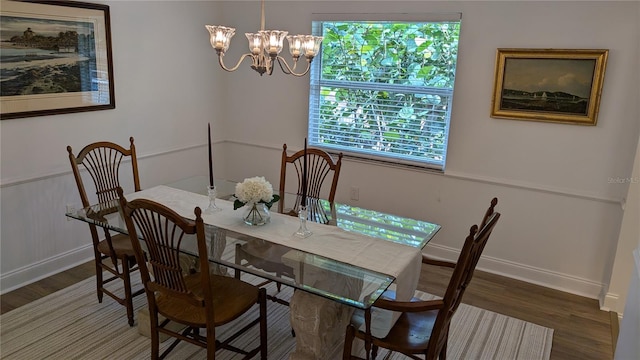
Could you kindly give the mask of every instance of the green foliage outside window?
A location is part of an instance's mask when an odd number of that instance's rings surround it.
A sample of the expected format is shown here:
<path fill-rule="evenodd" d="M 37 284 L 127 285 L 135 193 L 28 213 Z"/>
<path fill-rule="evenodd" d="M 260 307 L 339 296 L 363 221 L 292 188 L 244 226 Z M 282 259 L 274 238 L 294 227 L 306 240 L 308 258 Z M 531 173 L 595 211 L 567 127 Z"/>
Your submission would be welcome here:
<path fill-rule="evenodd" d="M 310 137 L 313 144 L 341 150 L 350 150 L 361 153 L 405 159 L 412 161 L 444 166 L 451 102 L 453 92 L 460 26 L 460 22 L 431 23 L 362 22 L 322 22 L 322 32 L 324 37 L 319 68 L 311 79 L 312 93 L 310 107 Z"/>

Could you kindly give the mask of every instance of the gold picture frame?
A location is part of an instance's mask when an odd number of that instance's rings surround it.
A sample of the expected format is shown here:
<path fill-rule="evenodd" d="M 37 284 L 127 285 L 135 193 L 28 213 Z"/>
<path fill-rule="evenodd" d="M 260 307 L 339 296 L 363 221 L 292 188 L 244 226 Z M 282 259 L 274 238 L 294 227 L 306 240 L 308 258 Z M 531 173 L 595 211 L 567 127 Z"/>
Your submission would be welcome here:
<path fill-rule="evenodd" d="M 510 119 L 551 122 L 581 125 L 596 125 L 600 102 L 608 53 L 608 49 L 518 49 L 498 48 L 496 58 L 494 90 L 492 100 L 491 117 Z"/>

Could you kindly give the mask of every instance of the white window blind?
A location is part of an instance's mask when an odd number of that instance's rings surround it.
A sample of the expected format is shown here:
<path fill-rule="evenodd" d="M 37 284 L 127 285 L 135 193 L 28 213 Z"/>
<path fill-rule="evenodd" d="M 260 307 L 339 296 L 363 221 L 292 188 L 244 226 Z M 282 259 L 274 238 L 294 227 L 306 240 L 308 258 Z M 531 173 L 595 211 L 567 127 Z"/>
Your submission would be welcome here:
<path fill-rule="evenodd" d="M 314 60 L 310 77 L 309 145 L 357 157 L 443 169 L 445 164 L 460 23 L 460 15 L 454 21 L 449 18 L 426 21 L 380 20 L 384 15 L 368 16 L 366 20 L 334 20 L 338 15 L 324 14 L 329 20 L 314 20 L 312 33 L 324 36 L 321 54 Z"/>

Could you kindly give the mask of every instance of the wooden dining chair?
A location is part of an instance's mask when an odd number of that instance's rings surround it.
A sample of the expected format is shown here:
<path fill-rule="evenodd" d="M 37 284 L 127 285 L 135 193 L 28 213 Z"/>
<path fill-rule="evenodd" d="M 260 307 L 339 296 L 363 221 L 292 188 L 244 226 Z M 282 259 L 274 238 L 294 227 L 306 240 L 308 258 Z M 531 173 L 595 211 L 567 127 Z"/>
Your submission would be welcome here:
<path fill-rule="evenodd" d="M 453 272 L 443 298 L 435 300 L 422 300 L 418 298 L 414 298 L 409 301 L 396 301 L 395 292 L 387 291 L 374 303 L 373 307 L 402 313 L 387 335 L 383 338 L 374 337 L 371 332 L 371 308 L 361 312 L 356 312 L 346 330 L 343 359 L 360 359 L 352 354 L 352 345 L 355 338 L 363 340 L 365 344 L 366 359 L 375 359 L 379 348 L 385 348 L 391 351 L 399 352 L 413 359 L 422 359 L 416 355 L 424 356 L 428 360 L 446 360 L 447 345 L 451 320 L 459 305 L 466 289 L 472 278 L 476 266 L 482 252 L 500 216 L 499 212 L 494 212 L 487 217 L 486 224 L 478 231 L 477 225 L 472 226 L 457 261 L 453 266 Z M 365 329 L 361 330 L 363 323 Z"/>
<path fill-rule="evenodd" d="M 267 359 L 267 333 L 266 290 L 232 277 L 210 273 L 204 223 L 199 206 L 194 209 L 195 221 L 187 220 L 172 210 L 158 203 L 145 199 L 138 199 L 127 202 L 121 189 L 119 191 L 120 201 L 131 242 L 140 267 L 140 271 L 148 302 L 152 345 L 151 359 L 164 358 L 182 340 L 202 347 L 207 350 L 207 359 L 214 359 L 217 350 L 226 349 L 243 355 L 242 359 L 250 359 L 259 353 L 261 359 Z M 194 239 L 184 236 L 196 234 L 199 263 L 199 272 L 186 274 L 180 265 L 181 248 Z M 223 340 L 217 340 L 216 327 L 230 323 L 249 311 L 255 305 L 259 306 L 259 314 L 248 323 Z M 241 349 L 231 344 L 239 336 L 259 323 L 260 343 L 255 348 L 248 350 Z M 160 332 L 176 339 L 161 355 L 159 354 Z M 187 327 L 181 332 L 175 331 L 170 327 L 174 322 Z M 206 335 L 200 335 L 200 329 L 205 329 Z M 145 243 L 146 253 L 142 248 L 141 242 Z M 161 315 L 165 320 L 159 321 Z"/>
<path fill-rule="evenodd" d="M 121 167 L 126 160 L 130 161 L 132 177 L 132 186 L 134 191 L 140 191 L 140 186 L 136 154 L 133 136 L 130 140 L 130 148 L 126 149 L 119 145 L 111 142 L 95 142 L 84 147 L 76 157 L 71 146 L 67 146 L 68 155 L 83 207 L 88 208 L 91 204 L 80 169 L 86 171 L 91 179 L 97 200 L 91 200 L 100 203 L 102 207 L 95 212 L 86 215 L 96 217 L 97 221 L 104 215 L 118 211 L 118 195 L 116 189 L 122 186 L 128 176 Z M 98 302 L 102 302 L 104 293 L 126 307 L 129 326 L 134 326 L 134 315 L 132 301 L 132 297 L 145 293 L 142 288 L 132 292 L 131 273 L 138 269 L 133 248 L 127 235 L 118 234 L 113 236 L 108 230 L 104 228 L 104 238 L 101 239 L 96 226 L 89 224 L 92 239 L 95 263 Z M 124 297 L 118 296 L 104 285 L 118 279 L 124 284 Z M 109 277 L 103 278 L 103 271 L 110 273 Z"/>
<path fill-rule="evenodd" d="M 330 180 L 326 198 L 332 208 L 333 221 L 335 221 L 334 201 L 341 168 L 343 154 L 339 153 L 337 161 L 334 161 L 333 157 L 322 149 L 314 148 L 307 148 L 307 199 L 308 220 L 325 224 L 329 222 L 329 218 L 319 201 L 322 197 L 325 181 Z M 303 179 L 304 149 L 300 150 L 289 156 L 287 153 L 287 145 L 283 144 L 279 190 L 280 200 L 278 203 L 278 212 L 285 213 L 285 201 L 286 190 L 287 168 L 291 165 L 295 170 L 297 182 L 296 198 L 292 208 L 287 210 L 286 213 L 294 216 L 298 216 L 298 212 L 302 197 L 304 184 Z"/>

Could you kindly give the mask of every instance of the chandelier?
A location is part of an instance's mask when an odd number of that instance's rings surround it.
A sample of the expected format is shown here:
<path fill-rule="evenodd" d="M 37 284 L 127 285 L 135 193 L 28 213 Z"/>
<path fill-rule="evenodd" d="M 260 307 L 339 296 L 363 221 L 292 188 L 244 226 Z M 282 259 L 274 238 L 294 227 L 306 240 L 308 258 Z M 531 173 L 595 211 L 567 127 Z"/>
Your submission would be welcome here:
<path fill-rule="evenodd" d="M 251 67 L 261 75 L 266 74 L 271 75 L 276 61 L 284 73 L 300 77 L 306 75 L 309 71 L 311 62 L 318 52 L 323 38 L 319 36 L 305 35 L 287 35 L 288 31 L 274 30 L 265 30 L 264 0 L 261 0 L 261 29 L 256 33 L 245 33 L 248 40 L 250 53 L 243 54 L 236 65 L 230 69 L 224 65 L 223 58 L 230 45 L 230 41 L 235 33 L 235 28 L 215 25 L 205 25 L 210 34 L 210 44 L 216 51 L 220 66 L 225 70 L 231 72 L 236 71 L 245 58 L 250 57 L 252 62 Z M 285 38 L 288 40 L 289 50 L 293 60 L 293 66 L 289 66 L 284 58 L 279 55 L 283 48 L 283 42 Z M 305 57 L 307 64 L 306 69 L 300 73 L 295 72 L 298 61 L 301 56 Z"/>

